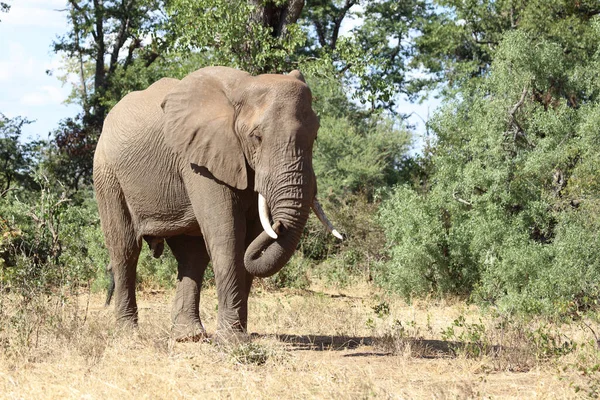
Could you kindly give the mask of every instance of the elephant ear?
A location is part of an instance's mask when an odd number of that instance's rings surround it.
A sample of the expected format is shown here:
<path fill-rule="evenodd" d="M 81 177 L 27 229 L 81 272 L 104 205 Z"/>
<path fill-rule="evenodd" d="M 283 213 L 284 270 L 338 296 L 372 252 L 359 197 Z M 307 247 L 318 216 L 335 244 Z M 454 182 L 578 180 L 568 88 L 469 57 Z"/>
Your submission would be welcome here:
<path fill-rule="evenodd" d="M 298 70 L 294 70 L 290 72 L 289 75 L 305 83 L 306 83 L 305 79 L 302 73 Z"/>
<path fill-rule="evenodd" d="M 243 190 L 247 188 L 247 174 L 245 158 L 238 138 L 233 129 L 235 112 L 233 106 L 225 94 L 223 86 L 215 77 L 194 74 L 186 77 L 173 89 L 166 96 L 161 106 L 164 113 L 164 135 L 166 143 L 177 153 L 190 163 L 206 168 L 216 179 L 230 186 Z"/>

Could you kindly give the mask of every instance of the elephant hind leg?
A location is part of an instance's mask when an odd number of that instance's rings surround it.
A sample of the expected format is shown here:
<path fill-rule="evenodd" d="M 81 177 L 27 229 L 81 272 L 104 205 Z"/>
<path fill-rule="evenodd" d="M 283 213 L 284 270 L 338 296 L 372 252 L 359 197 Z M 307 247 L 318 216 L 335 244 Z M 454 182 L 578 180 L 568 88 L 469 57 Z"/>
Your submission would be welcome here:
<path fill-rule="evenodd" d="M 128 206 L 116 178 L 105 169 L 97 169 L 94 175 L 97 199 L 102 228 L 109 253 L 110 261 L 110 270 L 113 276 L 114 282 L 115 312 L 118 323 L 137 326 L 138 312 L 135 293 L 136 277 L 136 267 L 141 248 L 141 239 L 137 234 Z"/>
<path fill-rule="evenodd" d="M 167 242 L 178 263 L 178 282 L 172 311 L 173 331 L 174 337 L 180 341 L 197 341 L 206 337 L 206 332 L 202 324 L 199 312 L 200 292 L 205 270 L 208 264 L 209 260 L 205 244 L 201 237 L 182 235 L 168 238 Z"/>

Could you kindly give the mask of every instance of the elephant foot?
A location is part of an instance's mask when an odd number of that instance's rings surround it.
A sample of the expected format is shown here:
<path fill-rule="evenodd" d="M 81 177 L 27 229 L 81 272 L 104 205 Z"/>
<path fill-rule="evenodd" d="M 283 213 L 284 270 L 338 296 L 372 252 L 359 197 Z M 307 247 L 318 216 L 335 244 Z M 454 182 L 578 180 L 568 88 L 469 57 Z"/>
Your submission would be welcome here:
<path fill-rule="evenodd" d="M 122 329 L 137 329 L 138 327 L 138 323 L 137 312 L 135 315 L 131 316 L 125 316 L 117 317 L 117 326 Z"/>
<path fill-rule="evenodd" d="M 207 340 L 208 336 L 202 324 L 199 322 L 197 323 L 184 324 L 180 323 L 174 323 L 172 327 L 172 337 L 178 342 L 198 342 Z"/>
<path fill-rule="evenodd" d="M 242 327 L 240 323 L 236 323 L 232 325 L 222 326 L 218 328 L 213 338 L 216 344 L 229 345 L 236 345 L 250 342 L 251 338 L 249 334 Z"/>

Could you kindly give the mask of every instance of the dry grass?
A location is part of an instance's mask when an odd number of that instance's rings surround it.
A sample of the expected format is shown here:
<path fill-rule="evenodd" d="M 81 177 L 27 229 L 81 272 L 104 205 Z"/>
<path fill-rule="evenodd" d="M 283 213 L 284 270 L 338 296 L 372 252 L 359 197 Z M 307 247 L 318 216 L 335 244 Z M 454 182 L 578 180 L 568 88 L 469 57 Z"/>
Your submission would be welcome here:
<path fill-rule="evenodd" d="M 584 398 L 597 396 L 600 359 L 591 331 L 576 324 L 560 328 L 561 337 L 570 340 L 565 347 L 563 340 L 552 344 L 538 338 L 546 333 L 552 337 L 559 328 L 532 324 L 499 324 L 498 318 L 484 317 L 478 309 L 456 302 L 421 301 L 410 305 L 366 286 L 333 292 L 324 290 L 267 292 L 259 289 L 252 295 L 249 321 L 253 340 L 247 344 L 220 347 L 209 343 L 177 343 L 170 336 L 169 311 L 172 293 L 143 293 L 140 297 L 140 328 L 134 333 L 116 329 L 111 311 L 103 308 L 101 295 L 81 296 L 61 302 L 53 298 L 37 298 L 24 304 L 4 295 L 0 306 L 0 398 L 70 398 L 237 398 L 346 399 L 369 398 L 430 399 L 496 398 Z M 216 297 L 213 289 L 203 292 L 201 313 L 208 331 L 215 332 Z"/>

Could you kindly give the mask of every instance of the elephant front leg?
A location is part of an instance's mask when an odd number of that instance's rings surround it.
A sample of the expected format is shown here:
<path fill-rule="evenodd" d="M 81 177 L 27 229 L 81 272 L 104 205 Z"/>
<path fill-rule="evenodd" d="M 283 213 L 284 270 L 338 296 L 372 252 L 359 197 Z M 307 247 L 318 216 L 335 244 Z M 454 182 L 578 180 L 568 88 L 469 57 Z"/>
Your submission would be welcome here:
<path fill-rule="evenodd" d="M 243 234 L 236 234 L 234 239 L 221 237 L 221 240 L 213 238 L 207 240 L 211 255 L 215 276 L 218 299 L 218 319 L 216 337 L 217 341 L 232 341 L 247 340 L 246 335 L 248 312 L 248 287 L 251 282 L 243 264 Z"/>
<path fill-rule="evenodd" d="M 218 333 L 223 333 L 238 332 L 242 333 L 246 332 L 247 327 L 248 309 L 248 297 L 246 294 L 246 270 L 240 270 L 239 266 L 233 265 L 228 263 L 225 268 L 216 266 L 215 275 L 218 294 L 218 322 L 217 329 Z"/>
<path fill-rule="evenodd" d="M 172 311 L 173 333 L 175 339 L 179 341 L 197 341 L 206 337 L 206 332 L 201 321 L 199 310 L 200 292 L 205 270 L 209 261 L 206 247 L 202 238 L 189 236 L 175 236 L 166 240 L 173 253 L 178 263 L 178 282 Z"/>
<path fill-rule="evenodd" d="M 218 299 L 218 311 L 217 340 L 238 340 L 245 337 L 248 310 L 247 283 L 247 273 L 244 266 L 244 259 L 246 232 L 246 214 L 250 193 L 238 191 L 220 183 L 211 178 L 200 173 L 186 175 L 186 186 L 191 203 L 200 226 L 213 267 L 215 276 Z"/>

